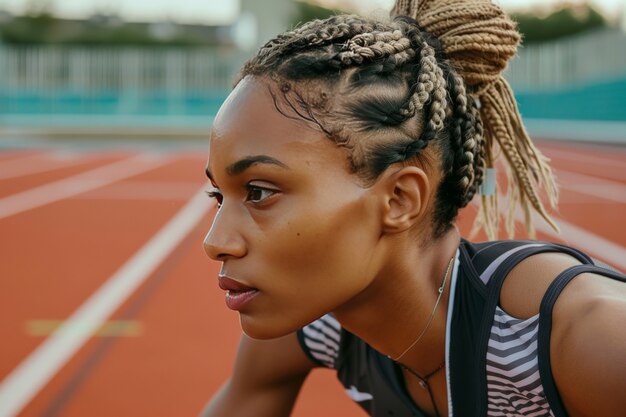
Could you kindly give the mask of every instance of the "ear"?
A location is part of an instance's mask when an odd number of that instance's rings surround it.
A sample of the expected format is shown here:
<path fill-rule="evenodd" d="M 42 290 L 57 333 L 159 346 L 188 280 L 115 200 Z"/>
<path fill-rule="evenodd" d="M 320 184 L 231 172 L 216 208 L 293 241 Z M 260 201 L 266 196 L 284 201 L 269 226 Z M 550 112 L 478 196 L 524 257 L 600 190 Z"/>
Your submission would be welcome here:
<path fill-rule="evenodd" d="M 384 200 L 385 204 L 383 218 L 383 231 L 390 233 L 398 233 L 407 230 L 424 218 L 428 204 L 431 188 L 431 183 L 428 177 L 424 171 L 418 167 L 414 166 L 408 166 L 395 171 L 391 171 L 389 175 L 383 178 Z"/>

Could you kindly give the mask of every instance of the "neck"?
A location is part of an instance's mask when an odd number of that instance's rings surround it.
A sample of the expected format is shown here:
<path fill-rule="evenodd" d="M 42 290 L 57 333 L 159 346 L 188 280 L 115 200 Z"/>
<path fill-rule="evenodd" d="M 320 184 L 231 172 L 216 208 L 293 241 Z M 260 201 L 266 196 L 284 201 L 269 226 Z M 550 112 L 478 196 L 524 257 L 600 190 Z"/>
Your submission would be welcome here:
<path fill-rule="evenodd" d="M 407 350 L 427 325 L 439 296 L 438 290 L 452 258 L 456 252 L 460 240 L 459 231 L 455 228 L 427 247 L 416 247 L 415 242 L 408 239 L 404 242 L 392 242 L 387 250 L 391 255 L 369 287 L 345 305 L 333 312 L 344 328 L 361 338 L 378 351 L 393 358 L 402 355 L 400 362 L 419 373 L 426 374 L 439 366 L 444 359 L 445 345 L 445 330 L 449 292 L 452 270 L 446 282 L 440 302 L 428 329 L 414 346 Z"/>

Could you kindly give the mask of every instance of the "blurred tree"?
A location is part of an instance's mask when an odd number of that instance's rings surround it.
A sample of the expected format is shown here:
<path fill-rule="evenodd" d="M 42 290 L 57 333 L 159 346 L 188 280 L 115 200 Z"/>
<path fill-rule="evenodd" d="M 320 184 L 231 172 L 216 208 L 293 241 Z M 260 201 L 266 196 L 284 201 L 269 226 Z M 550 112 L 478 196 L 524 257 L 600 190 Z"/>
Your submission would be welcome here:
<path fill-rule="evenodd" d="M 528 44 L 547 41 L 582 33 L 589 30 L 603 28 L 609 26 L 605 17 L 601 14 L 592 6 L 588 4 L 580 5 L 569 5 L 556 10 L 544 17 L 539 16 L 535 13 L 513 13 L 511 17 L 518 22 L 520 32 L 524 35 L 524 43 Z"/>
<path fill-rule="evenodd" d="M 64 43 L 78 45 L 138 46 L 190 46 L 203 44 L 202 42 L 183 35 L 165 39 L 161 39 L 153 35 L 149 30 L 148 25 L 126 23 L 116 27 L 109 27 L 102 25 L 96 26 L 95 24 L 89 31 L 82 31 L 72 37 L 65 39 Z"/>
<path fill-rule="evenodd" d="M 24 16 L 19 16 L 0 26 L 0 35 L 6 43 L 44 43 L 48 39 L 54 38 L 57 21 L 52 13 L 52 3 L 48 0 L 28 0 L 26 8 L 26 12 Z"/>
<path fill-rule="evenodd" d="M 83 21 L 59 19 L 47 12 L 35 13 L 31 12 L 22 16 L 17 16 L 0 24 L 0 37 L 6 44 L 30 45 L 45 44 L 127 46 L 179 46 L 214 45 L 218 43 L 216 37 L 205 36 L 206 32 L 201 30 L 196 33 L 185 33 L 186 26 L 181 26 L 181 30 L 172 37 L 164 38 L 152 32 L 149 24 L 123 22 L 118 19 L 105 19 L 98 17 Z"/>
<path fill-rule="evenodd" d="M 50 15 L 42 14 L 44 15 L 24 16 L 16 17 L 0 26 L 0 36 L 5 43 L 24 44 L 33 44 L 48 43 L 53 38 L 52 34 L 55 26 L 55 19 Z"/>
<path fill-rule="evenodd" d="M 303 1 L 296 1 L 297 8 L 296 14 L 294 17 L 292 26 L 298 26 L 305 22 L 315 19 L 324 19 L 337 14 L 346 13 L 339 9 L 333 9 L 327 8 L 313 2 Z"/>
<path fill-rule="evenodd" d="M 538 15 L 536 11 L 525 13 L 513 13 L 512 17 L 518 22 L 519 28 L 523 34 L 525 44 L 547 41 L 577 34 L 593 29 L 603 28 L 609 25 L 605 17 L 589 4 L 578 5 L 574 4 L 566 4 L 544 16 Z M 313 0 L 296 1 L 297 11 L 293 21 L 293 27 L 313 19 L 323 19 L 336 14 L 346 13 L 342 10 L 326 8 L 318 4 Z"/>
<path fill-rule="evenodd" d="M 11 44 L 68 44 L 91 45 L 112 45 L 171 46 L 214 45 L 220 41 L 215 38 L 208 39 L 205 35 L 190 34 L 181 29 L 174 37 L 165 39 L 152 33 L 147 24 L 128 23 L 113 19 L 91 19 L 87 21 L 71 21 L 57 18 L 53 15 L 52 2 L 48 0 L 29 0 L 26 15 L 16 16 L 0 24 L 0 37 L 5 42 Z M 526 44 L 546 41 L 581 33 L 588 30 L 609 26 L 608 21 L 589 4 L 579 5 L 569 5 L 542 17 L 534 13 L 513 13 L 513 17 L 518 23 Z M 292 22 L 294 26 L 313 19 L 323 19 L 336 14 L 345 13 L 341 10 L 326 8 L 313 2 L 296 1 L 297 11 Z M 116 21 L 112 25 L 110 20 Z"/>
<path fill-rule="evenodd" d="M 39 16 L 44 15 L 52 17 L 53 13 L 53 8 L 54 6 L 52 0 L 28 0 L 26 3 L 26 16 Z"/>

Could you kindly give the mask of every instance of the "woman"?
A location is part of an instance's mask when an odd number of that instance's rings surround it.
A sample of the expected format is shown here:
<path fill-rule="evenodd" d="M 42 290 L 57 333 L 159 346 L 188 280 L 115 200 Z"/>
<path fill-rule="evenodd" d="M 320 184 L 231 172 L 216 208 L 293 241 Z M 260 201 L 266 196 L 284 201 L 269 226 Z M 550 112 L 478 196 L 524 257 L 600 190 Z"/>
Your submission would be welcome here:
<path fill-rule="evenodd" d="M 324 21 L 314 21 L 270 41 L 244 67 L 235 88 L 222 107 L 212 127 L 207 172 L 220 207 L 204 245 L 209 257 L 223 263 L 218 283 L 226 292 L 226 305 L 239 313 L 244 333 L 233 375 L 205 409 L 205 416 L 288 416 L 306 374 L 316 366 L 334 367 L 348 394 L 372 416 L 540 416 L 623 416 L 626 409 L 626 288 L 624 276 L 595 266 L 589 257 L 573 249 L 543 242 L 509 241 L 474 244 L 462 240 L 453 222 L 459 209 L 468 204 L 481 187 L 482 208 L 479 223 L 492 238 L 497 230 L 497 208 L 491 168 L 500 148 L 512 173 L 507 196 L 510 207 L 521 206 L 529 219 L 532 208 L 551 222 L 538 197 L 543 191 L 554 201 L 551 171 L 524 131 L 510 91 L 500 74 L 520 41 L 514 25 L 498 7 L 485 0 L 434 0 L 421 2 L 397 1 L 391 22 L 378 22 L 351 16 L 336 16 Z"/>

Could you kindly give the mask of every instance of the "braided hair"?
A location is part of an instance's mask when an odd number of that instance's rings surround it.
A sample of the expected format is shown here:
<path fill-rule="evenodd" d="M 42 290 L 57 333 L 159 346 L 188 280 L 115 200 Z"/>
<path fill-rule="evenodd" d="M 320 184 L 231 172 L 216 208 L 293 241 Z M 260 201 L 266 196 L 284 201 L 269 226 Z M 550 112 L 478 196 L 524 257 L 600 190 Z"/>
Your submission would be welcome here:
<path fill-rule="evenodd" d="M 555 196 L 556 191 L 545 159 L 533 146 L 524 130 L 508 85 L 500 76 L 508 58 L 514 55 L 519 38 L 514 25 L 499 8 L 487 0 L 464 1 L 461 6 L 459 0 L 422 0 L 419 5 L 413 0 L 398 0 L 392 12 L 393 20 L 388 22 L 375 21 L 352 15 L 337 15 L 324 20 L 313 20 L 268 42 L 242 68 L 238 80 L 248 75 L 269 78 L 276 108 L 287 117 L 297 117 L 313 124 L 338 145 L 347 148 L 350 169 L 366 181 L 373 181 L 391 164 L 437 164 L 442 174 L 433 210 L 434 232 L 436 238 L 450 228 L 460 209 L 472 200 L 483 180 L 486 168 L 494 166 L 496 143 L 502 148 L 511 168 L 513 186 L 508 187 L 510 204 L 520 203 L 527 215 L 527 227 L 532 234 L 529 203 L 556 228 L 545 211 L 538 196 L 537 184 L 543 181 L 550 197 Z M 489 237 L 494 239 L 498 226 L 497 203 L 494 196 L 482 196 L 482 210 L 476 224 L 485 228 Z M 511 234 L 513 221 L 509 220 L 507 225 Z M 422 151 L 428 146 L 432 149 L 430 153 Z"/>

